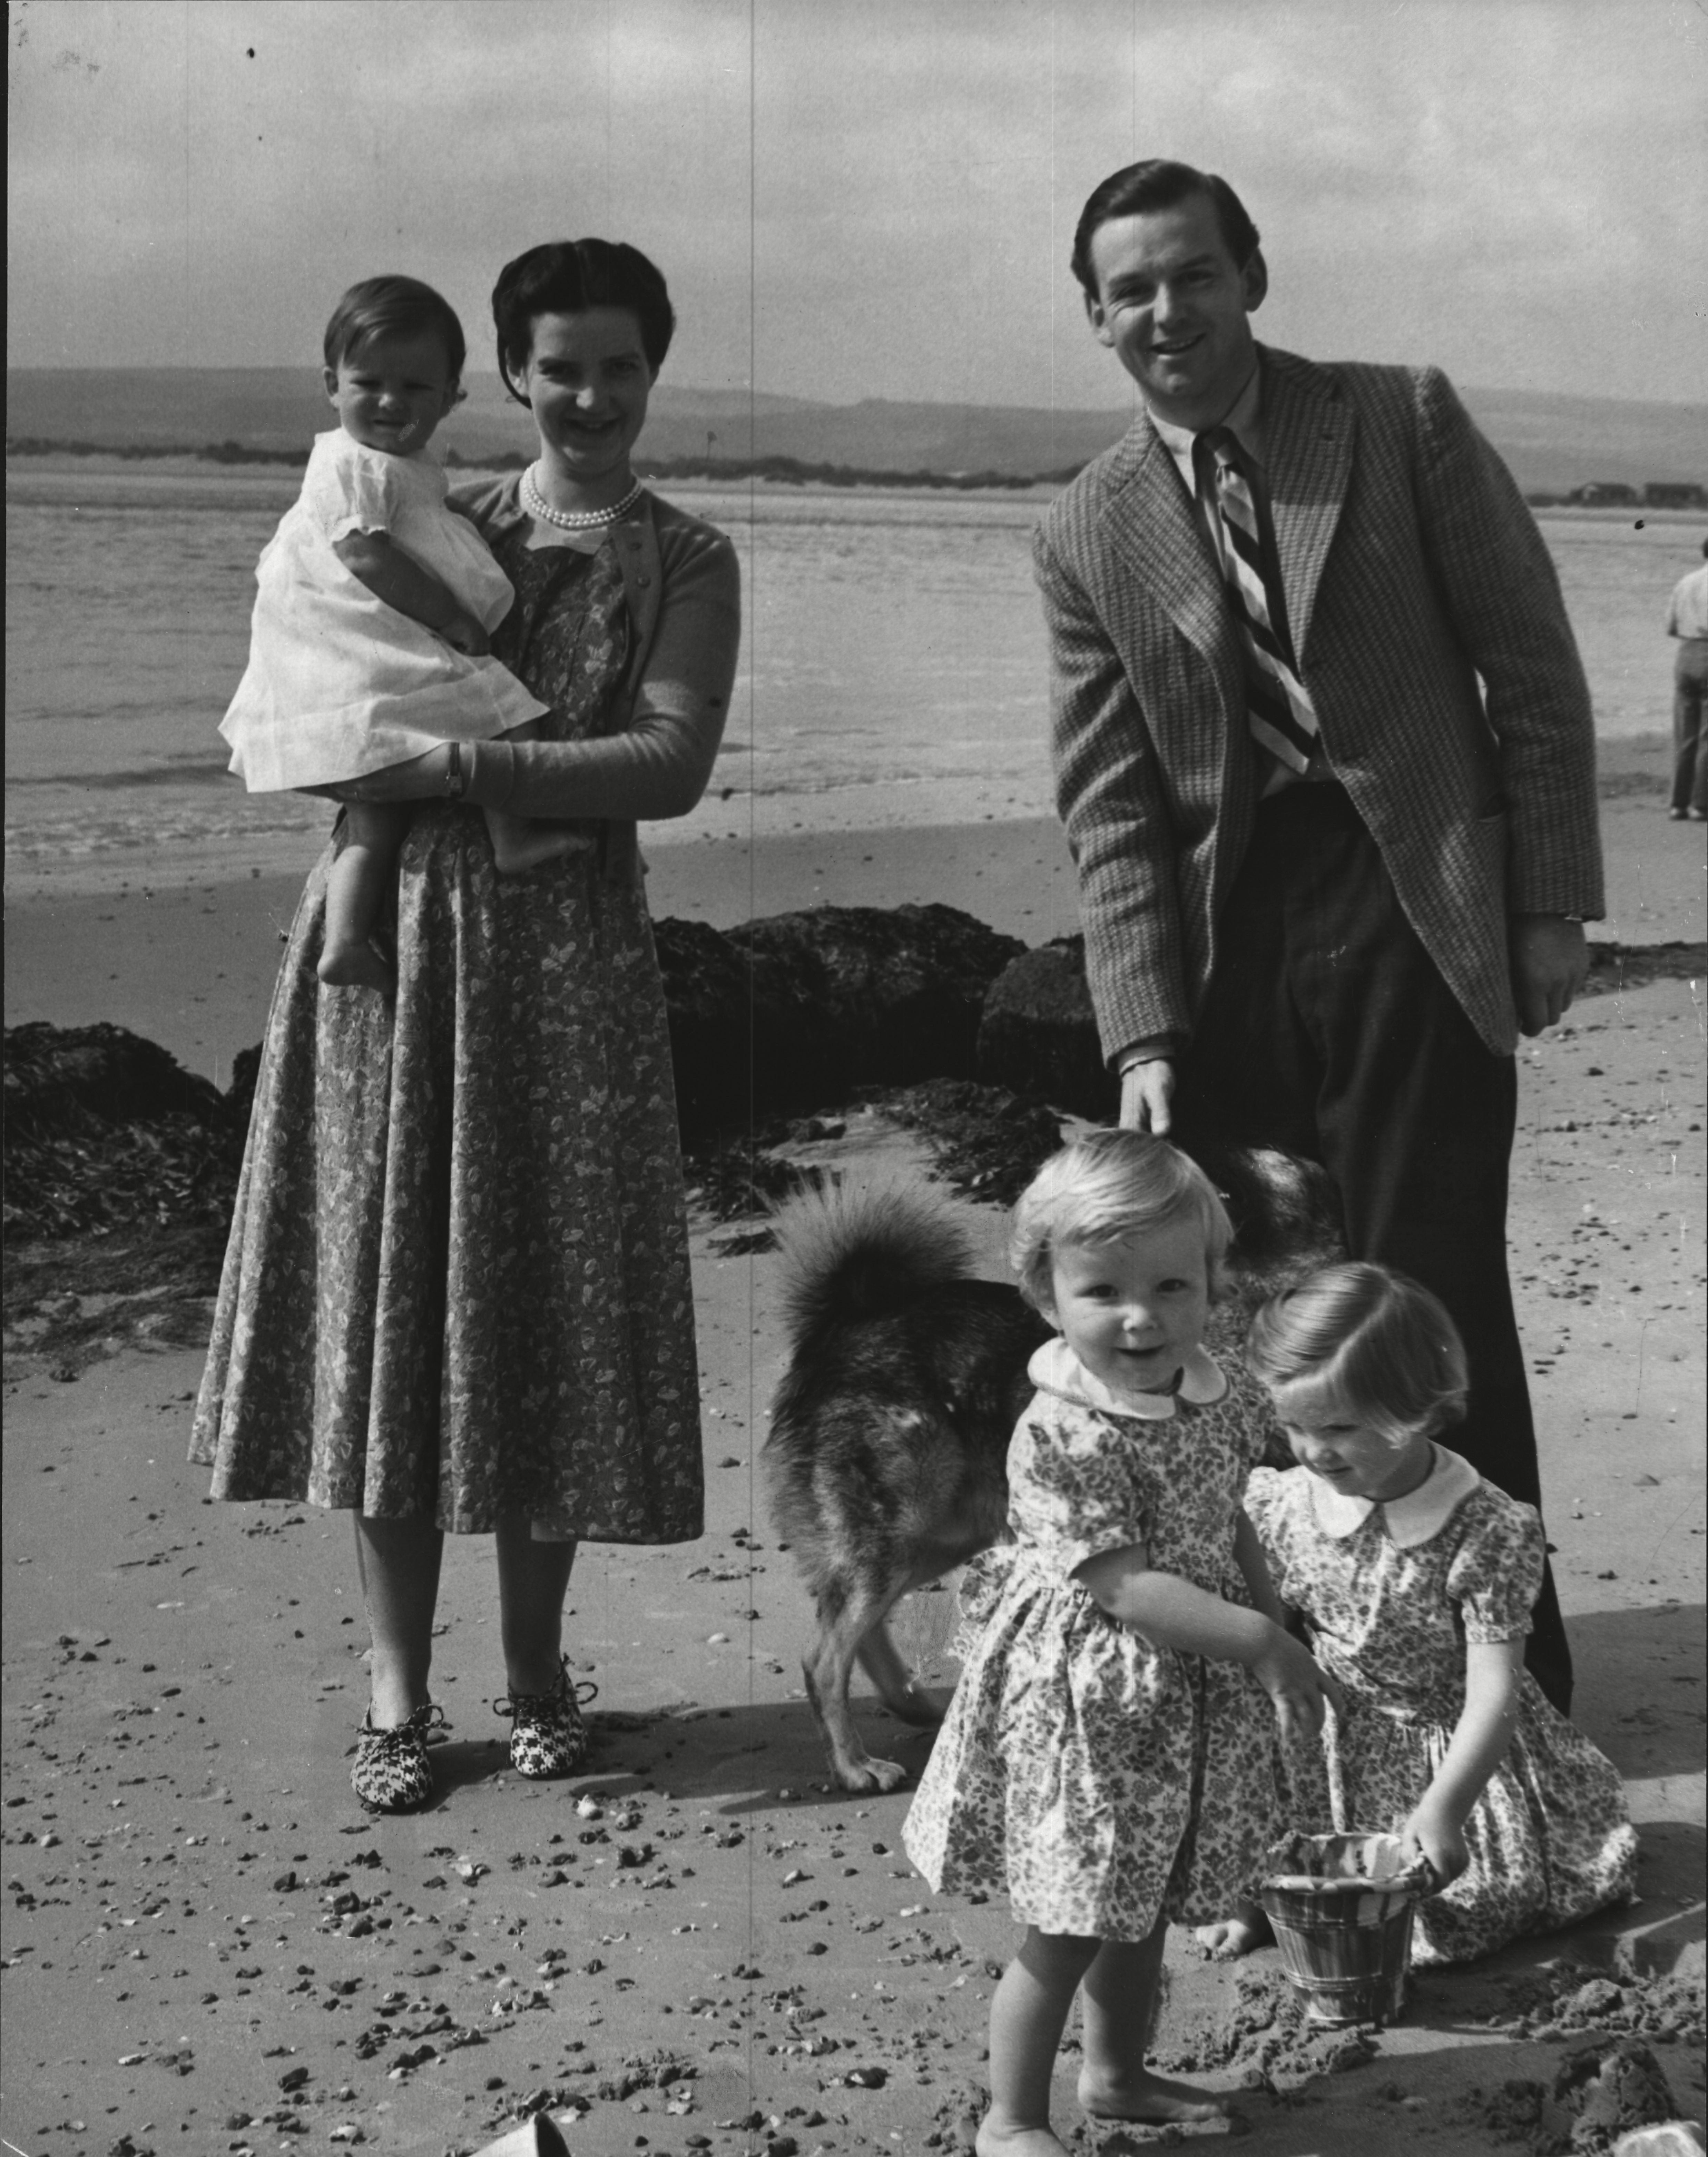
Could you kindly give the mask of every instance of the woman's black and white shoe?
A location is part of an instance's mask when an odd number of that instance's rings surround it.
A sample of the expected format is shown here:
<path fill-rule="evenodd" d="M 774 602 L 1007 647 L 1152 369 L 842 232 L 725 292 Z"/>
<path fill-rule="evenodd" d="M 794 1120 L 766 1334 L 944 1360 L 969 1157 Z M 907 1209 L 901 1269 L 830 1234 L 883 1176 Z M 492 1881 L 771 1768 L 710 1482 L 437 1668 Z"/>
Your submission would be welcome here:
<path fill-rule="evenodd" d="M 566 1660 L 561 1662 L 557 1684 L 542 1694 L 516 1692 L 495 1702 L 495 1712 L 512 1717 L 509 1749 L 512 1763 L 517 1772 L 532 1779 L 549 1779 L 574 1773 L 584 1763 L 590 1738 L 580 1705 L 596 1697 L 598 1687 L 589 1681 L 571 1682 Z"/>
<path fill-rule="evenodd" d="M 414 1711 L 404 1723 L 392 1728 L 374 1729 L 369 1709 L 357 1743 L 351 1778 L 354 1791 L 365 1810 L 385 1814 L 416 1810 L 431 1799 L 435 1786 L 427 1749 L 446 1724 L 442 1710 L 430 1701 Z"/>

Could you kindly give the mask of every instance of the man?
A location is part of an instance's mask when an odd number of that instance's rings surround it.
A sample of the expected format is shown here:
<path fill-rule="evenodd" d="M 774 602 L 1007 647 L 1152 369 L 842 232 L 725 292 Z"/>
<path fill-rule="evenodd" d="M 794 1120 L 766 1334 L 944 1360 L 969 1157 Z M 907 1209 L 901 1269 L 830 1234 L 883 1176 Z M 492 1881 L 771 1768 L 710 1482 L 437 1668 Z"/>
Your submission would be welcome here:
<path fill-rule="evenodd" d="M 1674 732 L 1675 756 L 1669 816 L 1675 821 L 1708 821 L 1708 741 L 1704 739 L 1704 706 L 1708 701 L 1708 565 L 1687 574 L 1676 586 L 1669 602 L 1667 633 L 1680 641 L 1675 667 Z M 1708 559 L 1708 540 L 1701 551 Z"/>
<path fill-rule="evenodd" d="M 1073 258 L 1093 330 L 1138 384 L 1145 409 L 1123 440 L 1085 470 L 1051 508 L 1035 544 L 1052 654 L 1052 739 L 1059 805 L 1077 863 L 1089 982 L 1105 1053 L 1120 1073 L 1124 1124 L 1284 1148 L 1321 1160 L 1340 1187 L 1350 1250 L 1418 1278 L 1444 1301 L 1467 1341 L 1473 1396 L 1453 1444 L 1511 1495 L 1539 1502 L 1536 1442 L 1505 1257 L 1506 1181 L 1515 1114 L 1515 1038 L 1556 1022 L 1585 977 L 1583 921 L 1603 909 L 1589 695 L 1546 548 L 1510 477 L 1438 370 L 1314 363 L 1257 345 L 1250 323 L 1268 282 L 1257 231 L 1227 183 L 1176 163 L 1147 160 L 1104 181 L 1082 214 Z M 1571 1665 L 1551 1578 L 1537 1605 L 1529 1662 L 1557 1705 L 1570 1701 Z"/>

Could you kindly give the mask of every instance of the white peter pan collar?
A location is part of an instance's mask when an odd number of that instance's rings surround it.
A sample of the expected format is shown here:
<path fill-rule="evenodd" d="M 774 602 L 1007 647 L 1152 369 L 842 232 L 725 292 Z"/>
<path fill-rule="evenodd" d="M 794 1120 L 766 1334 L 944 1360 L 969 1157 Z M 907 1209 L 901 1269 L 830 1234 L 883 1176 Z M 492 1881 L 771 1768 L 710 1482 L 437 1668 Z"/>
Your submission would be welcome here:
<path fill-rule="evenodd" d="M 1166 1420 L 1176 1415 L 1175 1394 L 1117 1395 L 1083 1367 L 1063 1339 L 1057 1337 L 1037 1350 L 1028 1363 L 1027 1376 L 1036 1387 L 1102 1413 L 1143 1420 Z M 1220 1402 L 1228 1390 L 1228 1379 L 1212 1359 L 1201 1347 L 1192 1350 L 1187 1357 L 1178 1396 L 1194 1407 Z"/>
<path fill-rule="evenodd" d="M 1429 1475 L 1415 1490 L 1380 1506 L 1387 1537 L 1398 1548 L 1412 1548 L 1430 1541 L 1481 1481 L 1477 1471 L 1461 1456 L 1437 1443 L 1433 1445 L 1434 1461 Z M 1377 1501 L 1336 1491 L 1308 1470 L 1311 1509 L 1318 1526 L 1330 1537 L 1341 1541 L 1353 1535 L 1378 1507 Z"/>

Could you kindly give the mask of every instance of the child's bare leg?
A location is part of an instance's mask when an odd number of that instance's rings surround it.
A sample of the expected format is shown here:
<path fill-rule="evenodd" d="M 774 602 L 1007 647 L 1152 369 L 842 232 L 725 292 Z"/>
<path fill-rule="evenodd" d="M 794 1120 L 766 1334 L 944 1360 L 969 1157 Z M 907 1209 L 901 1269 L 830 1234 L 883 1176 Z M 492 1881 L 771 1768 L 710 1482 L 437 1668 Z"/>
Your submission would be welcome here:
<path fill-rule="evenodd" d="M 351 803 L 346 805 L 344 840 L 328 875 L 325 937 L 317 970 L 319 979 L 330 985 L 368 986 L 389 995 L 396 987 L 393 970 L 372 944 L 373 933 L 381 917 L 410 812 L 406 804 Z"/>
<path fill-rule="evenodd" d="M 1061 2039 L 1075 1990 L 1100 1951 L 1095 1938 L 1045 1934 L 1033 1927 L 999 1983 L 991 2004 L 990 2056 L 992 2103 L 976 2134 L 977 2157 L 1066 2157 L 1065 2149 L 1049 2127 L 1051 2082 Z"/>
<path fill-rule="evenodd" d="M 1273 1942 L 1273 1935 L 1267 1917 L 1260 1907 L 1242 1899 L 1237 1902 L 1231 1917 L 1195 1928 L 1196 1942 L 1218 1960 L 1233 1960 Z"/>
<path fill-rule="evenodd" d="M 583 843 L 580 836 L 562 822 L 522 818 L 489 808 L 484 811 L 496 867 L 500 874 L 519 874 L 564 855 Z M 525 740 L 540 737 L 540 723 L 530 720 L 507 731 L 502 739 Z"/>
<path fill-rule="evenodd" d="M 1083 1981 L 1083 2062 L 1078 2092 L 1084 2110 L 1093 2117 L 1150 2124 L 1202 2122 L 1226 2116 L 1227 2104 L 1211 2093 L 1155 2075 L 1146 2067 L 1145 2058 L 1156 2017 L 1166 1924 L 1161 1918 L 1144 1942 L 1104 1942 Z"/>

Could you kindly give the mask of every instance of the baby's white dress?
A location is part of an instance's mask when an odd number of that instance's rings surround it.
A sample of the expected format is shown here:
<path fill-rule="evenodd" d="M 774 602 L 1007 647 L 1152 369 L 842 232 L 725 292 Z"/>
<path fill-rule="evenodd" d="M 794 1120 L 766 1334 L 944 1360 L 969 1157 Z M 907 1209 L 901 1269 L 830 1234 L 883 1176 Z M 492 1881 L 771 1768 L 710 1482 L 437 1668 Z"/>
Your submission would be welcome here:
<path fill-rule="evenodd" d="M 448 510 L 444 470 L 426 451 L 401 456 L 366 448 L 340 429 L 316 436 L 299 497 L 260 557 L 249 665 L 219 730 L 233 748 L 230 767 L 253 792 L 294 790 L 349 780 L 417 757 L 445 742 L 494 739 L 547 709 L 499 660 L 466 656 L 368 590 L 339 560 L 333 543 L 354 531 L 380 533 L 448 587 L 462 607 L 491 631 L 511 610 L 514 590 L 472 523 Z"/>

